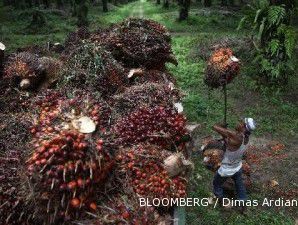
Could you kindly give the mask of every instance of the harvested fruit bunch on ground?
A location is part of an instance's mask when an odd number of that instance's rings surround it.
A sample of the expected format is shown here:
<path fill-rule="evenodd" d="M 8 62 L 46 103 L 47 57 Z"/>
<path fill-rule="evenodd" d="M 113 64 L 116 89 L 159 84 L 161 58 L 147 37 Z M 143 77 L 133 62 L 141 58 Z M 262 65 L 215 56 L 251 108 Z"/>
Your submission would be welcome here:
<path fill-rule="evenodd" d="M 139 26 L 130 26 L 129 20 L 123 23 L 117 24 L 109 29 L 108 33 L 101 33 L 93 35 L 91 38 L 92 41 L 97 41 L 111 52 L 115 59 L 119 61 L 124 63 L 125 67 L 132 68 L 147 67 L 145 68 L 164 70 L 165 65 L 166 61 L 177 65 L 177 61 L 172 53 L 171 46 L 168 40 L 165 36 L 160 34 L 160 29 L 156 27 L 149 25 L 147 27 Z M 146 20 L 140 19 L 140 23 L 147 23 Z"/>
<path fill-rule="evenodd" d="M 107 97 L 112 94 L 122 89 L 125 85 L 128 80 L 126 75 L 125 70 L 121 64 L 115 60 L 113 58 L 109 52 L 99 45 L 95 43 L 88 42 L 84 42 L 73 51 L 69 57 L 60 76 L 61 78 L 58 83 L 61 87 L 86 89 L 85 90 L 100 92 L 103 97 Z"/>
<path fill-rule="evenodd" d="M 49 55 L 47 56 L 51 55 L 51 52 L 49 52 L 46 43 L 44 44 L 46 45 L 33 45 L 22 47 L 17 49 L 17 52 L 27 52 L 34 55 Z"/>
<path fill-rule="evenodd" d="M 13 114 L 9 115 L 9 116 L 6 114 L 0 113 L 0 154 L 8 151 L 15 150 L 20 150 L 22 151 L 28 142 L 32 137 L 28 131 L 31 125 L 32 125 L 31 120 L 33 118 L 26 118 L 26 116 L 21 113 Z"/>
<path fill-rule="evenodd" d="M 45 68 L 46 77 L 45 81 L 43 83 L 43 87 L 46 88 L 53 86 L 58 79 L 63 65 L 62 61 L 55 59 L 51 57 L 40 57 L 39 60 L 40 64 L 43 65 L 44 70 Z"/>
<path fill-rule="evenodd" d="M 70 130 L 68 129 L 76 130 L 82 133 L 98 133 L 102 134 L 105 133 L 110 124 L 110 120 L 111 112 L 109 106 L 102 100 L 99 97 L 80 91 L 73 90 L 72 96 L 68 98 L 66 93 L 54 91 L 45 92 L 42 96 L 39 96 L 32 100 L 32 105 L 37 106 L 36 118 L 30 132 L 38 139 L 52 137 L 64 130 Z"/>
<path fill-rule="evenodd" d="M 131 113 L 129 115 L 119 119 L 112 128 L 112 132 L 116 135 L 116 143 L 121 146 L 125 146 L 147 141 L 148 142 L 167 148 L 173 147 L 173 145 L 178 145 L 186 141 L 188 136 L 188 133 L 186 129 L 186 119 L 184 115 L 180 114 L 174 109 L 170 107 L 156 106 L 152 107 L 141 107 L 137 109 Z"/>
<path fill-rule="evenodd" d="M 27 172 L 29 179 L 30 185 L 33 189 L 31 200 L 36 203 L 35 212 L 35 217 L 42 215 L 41 220 L 48 224 L 56 224 L 62 221 L 75 219 L 86 210 L 92 211 L 97 208 L 94 202 L 94 190 L 104 185 L 106 176 L 111 172 L 114 162 L 109 148 L 104 145 L 105 140 L 101 139 L 94 139 L 85 134 L 70 130 L 64 131 L 49 140 L 40 141 L 35 143 L 33 153 L 27 161 Z"/>
<path fill-rule="evenodd" d="M 83 225 L 98 225 L 113 224 L 124 225 L 128 224 L 133 225 L 152 225 L 159 224 L 168 225 L 172 224 L 172 219 L 169 214 L 163 215 L 157 212 L 157 210 L 152 207 L 141 207 L 139 203 L 138 199 L 135 199 L 130 196 L 127 196 L 122 194 L 117 194 L 112 197 L 101 204 L 97 213 L 97 218 L 92 220 L 86 221 L 78 221 Z"/>
<path fill-rule="evenodd" d="M 173 75 L 165 71 L 153 70 L 134 69 L 130 70 L 128 77 L 129 75 L 130 79 L 130 84 L 137 85 L 135 84 L 154 83 L 169 85 L 173 85 L 176 84 L 176 80 Z M 136 71 L 135 73 L 133 72 Z"/>
<path fill-rule="evenodd" d="M 26 94 L 21 92 L 17 89 L 16 89 L 14 84 L 12 84 L 11 79 L 7 78 L 2 78 L 4 79 L 0 79 L 0 88 L 1 92 L 0 97 L 0 112 L 3 113 L 7 113 L 11 114 L 13 113 L 20 112 L 26 109 L 26 101 L 31 98 L 31 93 Z"/>
<path fill-rule="evenodd" d="M 66 38 L 64 45 L 64 49 L 65 47 L 63 54 L 66 55 L 67 55 L 77 47 L 81 44 L 82 41 L 87 39 L 90 37 L 90 33 L 87 27 L 79 27 L 77 31 L 69 33 Z"/>
<path fill-rule="evenodd" d="M 22 168 L 20 168 L 21 160 L 21 156 L 20 151 L 10 150 L 3 154 L 0 155 L 0 224 L 5 225 L 21 225 L 30 224 L 29 214 L 28 213 L 29 209 L 28 206 L 25 206 L 24 198 L 22 197 L 21 188 L 21 177 L 20 172 Z"/>
<path fill-rule="evenodd" d="M 134 111 L 138 107 L 153 107 L 157 105 L 165 107 L 174 107 L 173 104 L 181 100 L 181 95 L 179 90 L 175 89 L 171 90 L 171 89 L 168 85 L 152 83 L 147 83 L 145 84 L 132 86 L 128 88 L 126 88 L 124 92 L 118 95 L 113 96 L 111 100 L 114 108 L 121 116 L 129 114 Z"/>
<path fill-rule="evenodd" d="M 149 32 L 155 33 L 155 34 L 164 36 L 164 38 L 168 41 L 170 41 L 170 34 L 167 28 L 161 24 L 156 22 L 156 21 L 148 19 L 132 18 L 130 18 L 125 20 L 118 26 L 120 26 L 127 29 L 136 28 L 142 28 L 148 31 Z"/>
<path fill-rule="evenodd" d="M 18 83 L 16 84 L 22 89 L 36 88 L 37 86 L 45 76 L 45 69 L 41 63 L 40 64 L 39 59 L 36 55 L 26 52 L 21 52 L 9 58 L 7 63 L 5 66 L 5 77 L 11 78 L 14 83 Z"/>
<path fill-rule="evenodd" d="M 205 84 L 212 88 L 217 88 L 226 84 L 228 84 L 239 74 L 240 68 L 239 61 L 233 54 L 232 50 L 228 48 L 220 48 L 213 53 L 209 60 L 206 71 L 205 72 Z"/>
<path fill-rule="evenodd" d="M 167 171 L 164 167 L 163 160 L 170 156 L 171 152 L 164 150 L 157 146 L 153 145 L 139 145 L 134 147 L 121 149 L 116 156 L 117 164 L 118 162 L 119 177 L 124 177 L 123 185 L 126 186 L 125 190 L 132 187 L 134 192 L 139 195 L 143 197 L 152 199 L 154 198 L 158 198 L 160 199 L 165 198 L 186 197 L 186 188 L 187 182 L 185 178 L 181 175 L 173 177 L 170 177 Z"/>

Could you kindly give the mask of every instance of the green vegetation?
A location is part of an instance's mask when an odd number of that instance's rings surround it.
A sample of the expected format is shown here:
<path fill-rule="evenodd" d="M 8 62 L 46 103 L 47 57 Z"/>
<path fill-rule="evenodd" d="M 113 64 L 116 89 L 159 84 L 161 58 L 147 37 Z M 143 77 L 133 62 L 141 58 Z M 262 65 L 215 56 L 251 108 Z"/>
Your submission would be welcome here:
<path fill-rule="evenodd" d="M 290 76 L 288 84 L 282 88 L 270 88 L 256 85 L 255 77 L 262 75 L 253 62 L 253 52 L 254 46 L 242 46 L 249 31 L 246 27 L 241 31 L 237 31 L 238 24 L 243 15 L 241 11 L 230 11 L 220 8 L 203 8 L 193 4 L 191 8 L 188 19 L 181 22 L 177 21 L 179 13 L 178 6 L 170 5 L 170 9 L 165 9 L 160 5 L 156 6 L 153 2 L 134 2 L 116 7 L 104 15 L 101 7 L 97 6 L 89 8 L 88 18 L 90 29 L 97 29 L 119 21 L 131 15 L 132 9 L 139 7 L 142 3 L 144 17 L 155 20 L 165 25 L 173 33 L 172 46 L 179 63 L 177 67 L 168 65 L 168 69 L 175 74 L 179 86 L 185 92 L 184 107 L 189 120 L 204 124 L 207 128 L 205 132 L 210 133 L 210 128 L 213 124 L 222 120 L 223 110 L 222 92 L 218 90 L 209 90 L 203 83 L 203 75 L 206 64 L 206 58 L 210 53 L 212 44 L 227 40 L 227 45 L 231 44 L 237 56 L 242 62 L 242 69 L 241 74 L 233 83 L 228 86 L 228 107 L 229 115 L 228 122 L 232 127 L 240 117 L 249 116 L 256 118 L 259 124 L 259 128 L 255 135 L 260 136 L 268 136 L 285 140 L 297 140 L 298 126 L 297 109 L 297 90 L 298 80 L 297 75 Z M 62 42 L 67 34 L 76 28 L 76 18 L 66 15 L 60 11 L 46 9 L 42 11 L 46 17 L 47 25 L 40 28 L 37 34 L 27 34 L 25 28 L 30 24 L 32 12 L 28 9 L 20 11 L 9 7 L 0 6 L 0 40 L 6 44 L 10 52 L 27 45 L 38 44 L 43 44 L 48 41 L 55 42 Z M 247 216 L 242 216 L 237 211 L 227 212 L 209 207 L 187 208 L 187 224 L 238 224 L 263 224 L 294 224 L 294 219 L 285 212 L 272 209 L 256 208 L 249 208 Z M 193 182 L 197 182 L 190 191 L 190 197 L 202 197 L 211 196 L 211 187 L 212 173 L 206 170 L 201 163 L 201 159 L 195 158 L 196 165 Z M 280 45 L 283 51 L 287 51 L 285 43 L 278 42 L 278 47 L 266 46 L 266 51 L 259 54 L 275 54 Z M 263 198 L 263 193 L 250 193 L 256 198 Z M 293 54 L 297 54 L 297 50 L 291 53 L 291 58 L 297 61 Z M 196 179 L 197 174 L 201 175 L 203 179 Z M 272 38 L 267 43 L 274 45 Z M 297 36 L 297 26 L 295 32 Z"/>
<path fill-rule="evenodd" d="M 242 19 L 239 24 L 239 28 L 246 24 L 252 27 L 252 33 L 254 37 L 254 41 L 257 52 L 253 63 L 258 67 L 263 75 L 259 78 L 263 83 L 276 84 L 284 84 L 288 82 L 288 77 L 292 75 L 294 71 L 293 64 L 293 54 L 295 49 L 296 37 L 294 29 L 289 25 L 294 9 L 292 8 L 287 9 L 286 5 L 270 5 L 269 1 L 265 0 L 253 1 L 251 8 Z"/>

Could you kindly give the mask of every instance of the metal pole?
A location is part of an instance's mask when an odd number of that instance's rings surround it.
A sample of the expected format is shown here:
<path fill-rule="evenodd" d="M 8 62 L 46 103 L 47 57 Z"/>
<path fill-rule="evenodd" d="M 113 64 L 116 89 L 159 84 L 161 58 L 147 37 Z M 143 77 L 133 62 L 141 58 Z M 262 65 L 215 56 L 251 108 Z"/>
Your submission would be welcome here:
<path fill-rule="evenodd" d="M 226 127 L 227 123 L 227 93 L 226 84 L 223 85 L 224 99 L 224 124 Z"/>
<path fill-rule="evenodd" d="M 4 64 L 3 66 L 4 62 L 4 51 L 0 50 L 0 78 L 2 76 L 3 70 Z"/>

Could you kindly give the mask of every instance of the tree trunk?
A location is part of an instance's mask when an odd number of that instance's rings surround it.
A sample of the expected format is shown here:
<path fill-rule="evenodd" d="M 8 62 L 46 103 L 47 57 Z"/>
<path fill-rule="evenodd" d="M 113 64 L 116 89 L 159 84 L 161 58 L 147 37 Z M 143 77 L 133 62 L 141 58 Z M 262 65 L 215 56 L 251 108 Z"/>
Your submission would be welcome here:
<path fill-rule="evenodd" d="M 63 1 L 61 0 L 56 0 L 56 4 L 58 9 L 62 9 L 63 7 Z"/>
<path fill-rule="evenodd" d="M 103 10 L 103 12 L 108 12 L 108 1 L 106 0 L 102 0 Z"/>
<path fill-rule="evenodd" d="M 204 0 L 204 7 L 211 7 L 212 5 L 212 0 Z"/>
<path fill-rule="evenodd" d="M 227 6 L 227 0 L 221 0 L 221 5 L 223 6 Z"/>
<path fill-rule="evenodd" d="M 71 0 L 71 13 L 73 14 L 70 14 L 74 17 L 77 16 L 77 5 L 75 1 L 76 0 Z"/>
<path fill-rule="evenodd" d="M 34 5 L 35 7 L 39 7 L 40 3 L 40 1 L 38 0 L 34 0 Z"/>
<path fill-rule="evenodd" d="M 8 0 L 3 0 L 3 5 L 6 6 L 10 5 L 12 3 Z"/>
<path fill-rule="evenodd" d="M 50 3 L 49 0 L 43 0 L 43 5 L 44 3 L 45 8 L 49 8 L 50 7 Z"/>
<path fill-rule="evenodd" d="M 155 2 L 159 5 L 161 2 L 162 1 L 158 0 Z"/>
<path fill-rule="evenodd" d="M 77 21 L 77 25 L 80 27 L 84 26 L 88 26 L 89 22 L 88 21 L 88 8 L 85 2 L 87 1 L 83 0 L 76 0 L 76 7 L 77 11 L 76 12 L 78 20 Z"/>
<path fill-rule="evenodd" d="M 32 14 L 32 20 L 30 25 L 28 26 L 32 29 L 40 28 L 41 27 L 45 26 L 47 22 L 46 23 L 46 18 L 44 14 L 40 11 L 38 10 L 34 10 L 34 12 Z"/>
<path fill-rule="evenodd" d="M 26 5 L 28 8 L 32 8 L 32 0 L 25 0 Z"/>
<path fill-rule="evenodd" d="M 11 2 L 14 7 L 14 8 L 18 9 L 22 9 L 24 6 L 24 2 L 21 0 L 17 1 L 11 1 Z"/>
<path fill-rule="evenodd" d="M 190 5 L 190 0 L 182 0 L 180 4 L 181 4 L 180 8 L 179 17 L 179 21 L 186 20 L 188 17 Z"/>
<path fill-rule="evenodd" d="M 169 7 L 169 0 L 164 0 L 163 4 L 163 8 L 164 8 L 168 9 Z"/>

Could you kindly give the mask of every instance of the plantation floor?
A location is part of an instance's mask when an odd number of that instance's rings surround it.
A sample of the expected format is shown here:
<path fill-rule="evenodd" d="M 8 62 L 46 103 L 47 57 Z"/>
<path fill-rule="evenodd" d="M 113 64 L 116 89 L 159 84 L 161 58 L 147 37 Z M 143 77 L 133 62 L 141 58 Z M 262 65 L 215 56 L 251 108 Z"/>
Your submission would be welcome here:
<path fill-rule="evenodd" d="M 266 157 L 261 163 L 254 166 L 253 187 L 249 194 L 250 199 L 261 199 L 273 196 L 277 188 L 287 192 L 298 189 L 297 176 L 297 161 L 298 119 L 297 90 L 298 80 L 297 76 L 292 78 L 285 90 L 278 91 L 263 87 L 258 87 L 250 76 L 259 72 L 251 65 L 250 51 L 254 48 L 245 42 L 247 31 L 236 32 L 238 22 L 242 15 L 237 8 L 233 10 L 217 7 L 207 9 L 197 5 L 192 7 L 188 21 L 177 22 L 178 8 L 171 5 L 169 9 L 163 9 L 161 5 L 156 5 L 152 2 L 142 0 L 113 8 L 110 12 L 104 14 L 99 7 L 92 7 L 89 12 L 90 28 L 94 29 L 107 26 L 130 16 L 149 18 L 164 24 L 171 31 L 173 50 L 180 64 L 176 67 L 169 64 L 168 68 L 175 76 L 179 86 L 186 94 L 183 103 L 188 120 L 202 125 L 194 134 L 195 144 L 193 157 L 195 168 L 189 193 L 190 197 L 204 198 L 212 196 L 212 173 L 206 170 L 202 164 L 202 157 L 196 152 L 199 148 L 201 138 L 209 134 L 215 135 L 210 129 L 213 124 L 222 120 L 223 108 L 223 98 L 221 90 L 210 90 L 203 84 L 203 76 L 207 58 L 211 51 L 213 45 L 218 42 L 225 42 L 235 50 L 237 56 L 242 62 L 241 75 L 228 88 L 228 120 L 229 126 L 234 126 L 239 118 L 251 116 L 256 119 L 259 125 L 257 130 L 253 135 L 251 142 L 257 149 L 257 153 L 261 157 L 271 149 L 266 144 L 282 143 L 286 146 L 279 151 L 274 153 L 274 157 Z M 19 47 L 32 44 L 63 41 L 67 33 L 75 29 L 76 19 L 69 16 L 67 12 L 51 10 L 45 11 L 47 16 L 47 25 L 36 34 L 28 34 L 25 28 L 31 20 L 27 13 L 0 6 L 0 40 L 6 44 L 9 51 L 13 51 Z M 186 213 L 187 225 L 235 224 L 269 224 L 295 224 L 295 220 L 298 216 L 295 208 L 274 208 L 254 207 L 248 208 L 247 215 L 241 215 L 234 209 L 227 211 L 211 207 L 186 207 Z M 266 185 L 271 180 L 275 180 L 280 184 L 272 189 Z"/>

